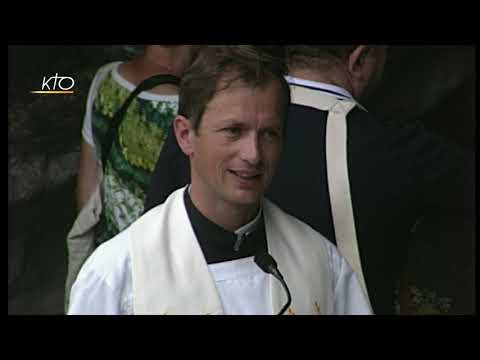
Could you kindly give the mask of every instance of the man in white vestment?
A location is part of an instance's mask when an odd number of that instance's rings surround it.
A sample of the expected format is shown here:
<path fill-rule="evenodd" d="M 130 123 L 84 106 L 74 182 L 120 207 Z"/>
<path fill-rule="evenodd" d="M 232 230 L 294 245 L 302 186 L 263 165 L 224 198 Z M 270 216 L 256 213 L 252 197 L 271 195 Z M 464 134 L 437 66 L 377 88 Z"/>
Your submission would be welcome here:
<path fill-rule="evenodd" d="M 368 298 L 349 264 L 323 236 L 304 223 L 286 213 L 264 197 L 281 154 L 288 106 L 290 102 L 289 87 L 284 78 L 286 68 L 281 61 L 261 47 L 244 46 L 206 46 L 181 81 L 179 111 L 173 125 L 178 144 L 190 160 L 191 184 L 172 193 L 164 203 L 150 210 L 117 236 L 99 247 L 84 264 L 72 288 L 68 314 L 207 314 L 264 315 L 287 314 L 317 315 L 340 314 L 372 314 Z"/>

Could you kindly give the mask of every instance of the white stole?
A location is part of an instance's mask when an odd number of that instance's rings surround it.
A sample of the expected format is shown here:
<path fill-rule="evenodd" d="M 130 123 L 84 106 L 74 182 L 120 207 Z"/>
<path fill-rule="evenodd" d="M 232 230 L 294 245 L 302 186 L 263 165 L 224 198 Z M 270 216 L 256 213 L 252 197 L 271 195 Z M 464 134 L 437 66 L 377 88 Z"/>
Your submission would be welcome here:
<path fill-rule="evenodd" d="M 134 314 L 224 314 L 219 294 L 193 230 L 185 208 L 182 188 L 172 193 L 164 203 L 149 211 L 129 228 L 130 246 L 132 257 L 132 272 L 134 307 Z M 285 213 L 272 203 L 264 199 L 263 208 L 269 253 L 275 258 L 292 294 L 292 304 L 287 314 L 323 314 L 331 312 L 333 305 L 333 279 L 324 238 L 308 226 Z M 273 314 L 277 314 L 286 302 L 287 298 L 282 286 L 274 277 L 270 275 L 270 289 Z"/>
<path fill-rule="evenodd" d="M 324 111 L 328 111 L 328 115 L 326 127 L 326 155 L 327 177 L 331 206 L 332 216 L 337 245 L 340 252 L 346 259 L 356 274 L 367 297 L 368 293 L 363 273 L 357 239 L 348 172 L 347 133 L 347 121 L 346 116 L 357 104 L 361 109 L 366 110 L 353 99 L 338 98 L 333 95 L 318 90 L 314 90 L 299 86 L 290 85 L 292 103 L 312 107 Z"/>

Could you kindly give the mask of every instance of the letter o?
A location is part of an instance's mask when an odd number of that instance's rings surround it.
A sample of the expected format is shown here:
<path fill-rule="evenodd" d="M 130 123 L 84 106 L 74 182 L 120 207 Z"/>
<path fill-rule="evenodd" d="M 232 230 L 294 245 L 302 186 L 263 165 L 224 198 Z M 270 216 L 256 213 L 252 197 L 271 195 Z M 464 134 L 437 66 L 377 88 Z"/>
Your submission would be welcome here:
<path fill-rule="evenodd" d="M 62 90 L 69 90 L 73 88 L 75 84 L 75 82 L 73 78 L 71 77 L 59 77 L 58 87 Z M 61 84 L 64 79 L 69 79 L 71 82 L 71 86 L 68 88 L 63 88 Z"/>

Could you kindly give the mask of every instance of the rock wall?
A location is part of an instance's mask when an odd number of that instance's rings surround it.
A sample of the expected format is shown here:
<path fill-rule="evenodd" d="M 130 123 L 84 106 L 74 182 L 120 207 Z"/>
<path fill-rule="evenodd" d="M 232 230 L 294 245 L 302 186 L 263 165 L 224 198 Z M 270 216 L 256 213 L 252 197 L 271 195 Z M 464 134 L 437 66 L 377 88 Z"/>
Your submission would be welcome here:
<path fill-rule="evenodd" d="M 9 313 L 58 314 L 63 313 L 63 286 L 66 273 L 66 256 L 65 237 L 75 217 L 74 198 L 75 177 L 78 170 L 82 120 L 89 85 L 98 67 L 109 61 L 126 59 L 132 56 L 132 50 L 123 46 L 9 46 L 8 53 L 8 262 Z M 44 76 L 50 77 L 57 73 L 61 76 L 69 76 L 75 79 L 74 94 L 62 95 L 31 94 L 31 90 L 40 90 Z"/>

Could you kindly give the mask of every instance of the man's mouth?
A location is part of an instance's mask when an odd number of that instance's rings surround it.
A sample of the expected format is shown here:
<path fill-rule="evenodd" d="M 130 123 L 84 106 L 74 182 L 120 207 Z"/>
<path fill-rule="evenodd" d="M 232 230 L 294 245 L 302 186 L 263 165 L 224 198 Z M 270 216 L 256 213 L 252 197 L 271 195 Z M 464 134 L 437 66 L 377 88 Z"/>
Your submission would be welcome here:
<path fill-rule="evenodd" d="M 250 181 L 259 179 L 263 174 L 263 173 L 256 171 L 257 172 L 241 171 L 227 170 L 231 173 L 243 180 L 250 180 Z"/>

